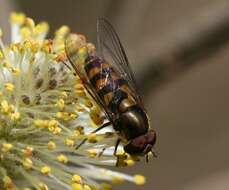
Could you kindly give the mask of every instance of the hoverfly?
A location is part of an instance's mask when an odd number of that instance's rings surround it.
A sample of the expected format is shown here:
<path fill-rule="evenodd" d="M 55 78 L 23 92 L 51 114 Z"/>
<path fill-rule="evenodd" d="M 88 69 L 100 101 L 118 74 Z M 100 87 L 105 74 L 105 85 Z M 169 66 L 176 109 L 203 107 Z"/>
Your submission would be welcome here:
<path fill-rule="evenodd" d="M 102 18 L 97 20 L 97 29 L 98 51 L 93 53 L 88 51 L 84 62 L 80 61 L 77 55 L 78 51 L 87 49 L 86 43 L 78 43 L 76 37 L 73 33 L 68 36 L 65 43 L 66 53 L 70 63 L 75 72 L 79 76 L 88 92 L 94 99 L 104 110 L 108 118 L 109 122 L 105 123 L 93 132 L 96 132 L 110 125 L 112 125 L 119 137 L 117 140 L 114 152 L 115 156 L 119 144 L 121 141 L 126 142 L 124 149 L 125 152 L 131 155 L 145 155 L 148 161 L 148 153 L 152 152 L 152 149 L 156 141 L 156 132 L 149 127 L 149 121 L 141 100 L 140 96 L 138 95 L 135 81 L 133 73 L 129 65 L 129 63 L 123 47 L 117 34 L 111 24 L 106 19 Z M 77 146 L 78 149 L 87 139 L 86 139 Z"/>

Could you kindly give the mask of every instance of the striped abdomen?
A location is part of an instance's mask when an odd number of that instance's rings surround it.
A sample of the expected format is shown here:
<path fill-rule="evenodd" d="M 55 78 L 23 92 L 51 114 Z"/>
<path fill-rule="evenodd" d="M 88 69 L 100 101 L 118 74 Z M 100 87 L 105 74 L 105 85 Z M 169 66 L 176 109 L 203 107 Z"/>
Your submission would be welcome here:
<path fill-rule="evenodd" d="M 128 85 L 126 80 L 121 77 L 110 65 L 96 56 L 90 56 L 87 60 L 86 67 L 85 65 L 85 70 L 90 81 L 90 82 L 95 89 L 97 93 L 107 108 L 111 110 L 114 113 L 120 112 L 124 112 L 128 109 L 127 108 L 131 106 L 136 105 L 136 102 L 133 97 L 130 89 Z"/>

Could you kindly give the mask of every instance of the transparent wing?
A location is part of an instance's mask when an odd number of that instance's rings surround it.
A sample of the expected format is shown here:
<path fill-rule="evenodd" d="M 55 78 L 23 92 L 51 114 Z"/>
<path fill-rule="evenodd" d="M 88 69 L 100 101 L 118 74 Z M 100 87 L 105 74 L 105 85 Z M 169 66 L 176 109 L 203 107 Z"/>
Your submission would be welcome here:
<path fill-rule="evenodd" d="M 79 76 L 83 83 L 85 87 L 88 92 L 100 107 L 104 109 L 106 116 L 110 119 L 108 120 L 113 121 L 112 113 L 107 109 L 103 102 L 98 95 L 92 84 L 90 82 L 85 70 L 85 61 L 88 56 L 88 53 L 86 41 L 84 41 L 81 39 L 78 38 L 80 37 L 76 34 L 71 34 L 66 38 L 65 45 L 65 50 L 69 61 L 74 70 L 78 76 Z"/>
<path fill-rule="evenodd" d="M 99 18 L 97 22 L 97 32 L 98 48 L 100 56 L 101 56 L 111 64 L 128 83 L 130 87 L 133 92 L 133 97 L 135 97 L 137 102 L 142 106 L 143 109 L 143 103 L 141 98 L 139 95 L 136 84 L 133 72 L 129 64 L 129 62 L 119 38 L 113 27 L 106 19 L 102 18 Z"/>

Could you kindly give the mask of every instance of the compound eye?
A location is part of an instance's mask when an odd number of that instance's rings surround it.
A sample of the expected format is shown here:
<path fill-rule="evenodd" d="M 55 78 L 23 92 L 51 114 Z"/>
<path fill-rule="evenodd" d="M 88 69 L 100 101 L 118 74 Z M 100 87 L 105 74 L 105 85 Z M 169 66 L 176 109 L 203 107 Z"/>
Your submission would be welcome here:
<path fill-rule="evenodd" d="M 147 132 L 146 136 L 148 144 L 152 145 L 153 146 L 156 142 L 156 137 L 157 139 L 156 132 L 152 129 L 151 129 Z"/>
<path fill-rule="evenodd" d="M 144 136 L 140 136 L 132 140 L 125 146 L 124 147 L 125 152 L 129 153 L 130 154 L 144 154 L 144 151 L 147 145 L 147 142 Z"/>

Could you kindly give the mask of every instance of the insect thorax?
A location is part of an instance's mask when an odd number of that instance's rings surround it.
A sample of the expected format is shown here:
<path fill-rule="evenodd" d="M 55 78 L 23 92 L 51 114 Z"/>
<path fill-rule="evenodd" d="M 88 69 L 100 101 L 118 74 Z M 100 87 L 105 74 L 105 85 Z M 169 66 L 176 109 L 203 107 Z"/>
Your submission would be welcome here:
<path fill-rule="evenodd" d="M 120 132 L 121 136 L 122 136 L 126 139 L 129 140 L 144 134 L 148 131 L 149 126 L 148 121 L 146 114 L 139 106 L 135 105 L 136 106 L 130 106 L 128 110 L 122 113 L 120 113 L 115 123 L 115 124 L 114 128 Z"/>

